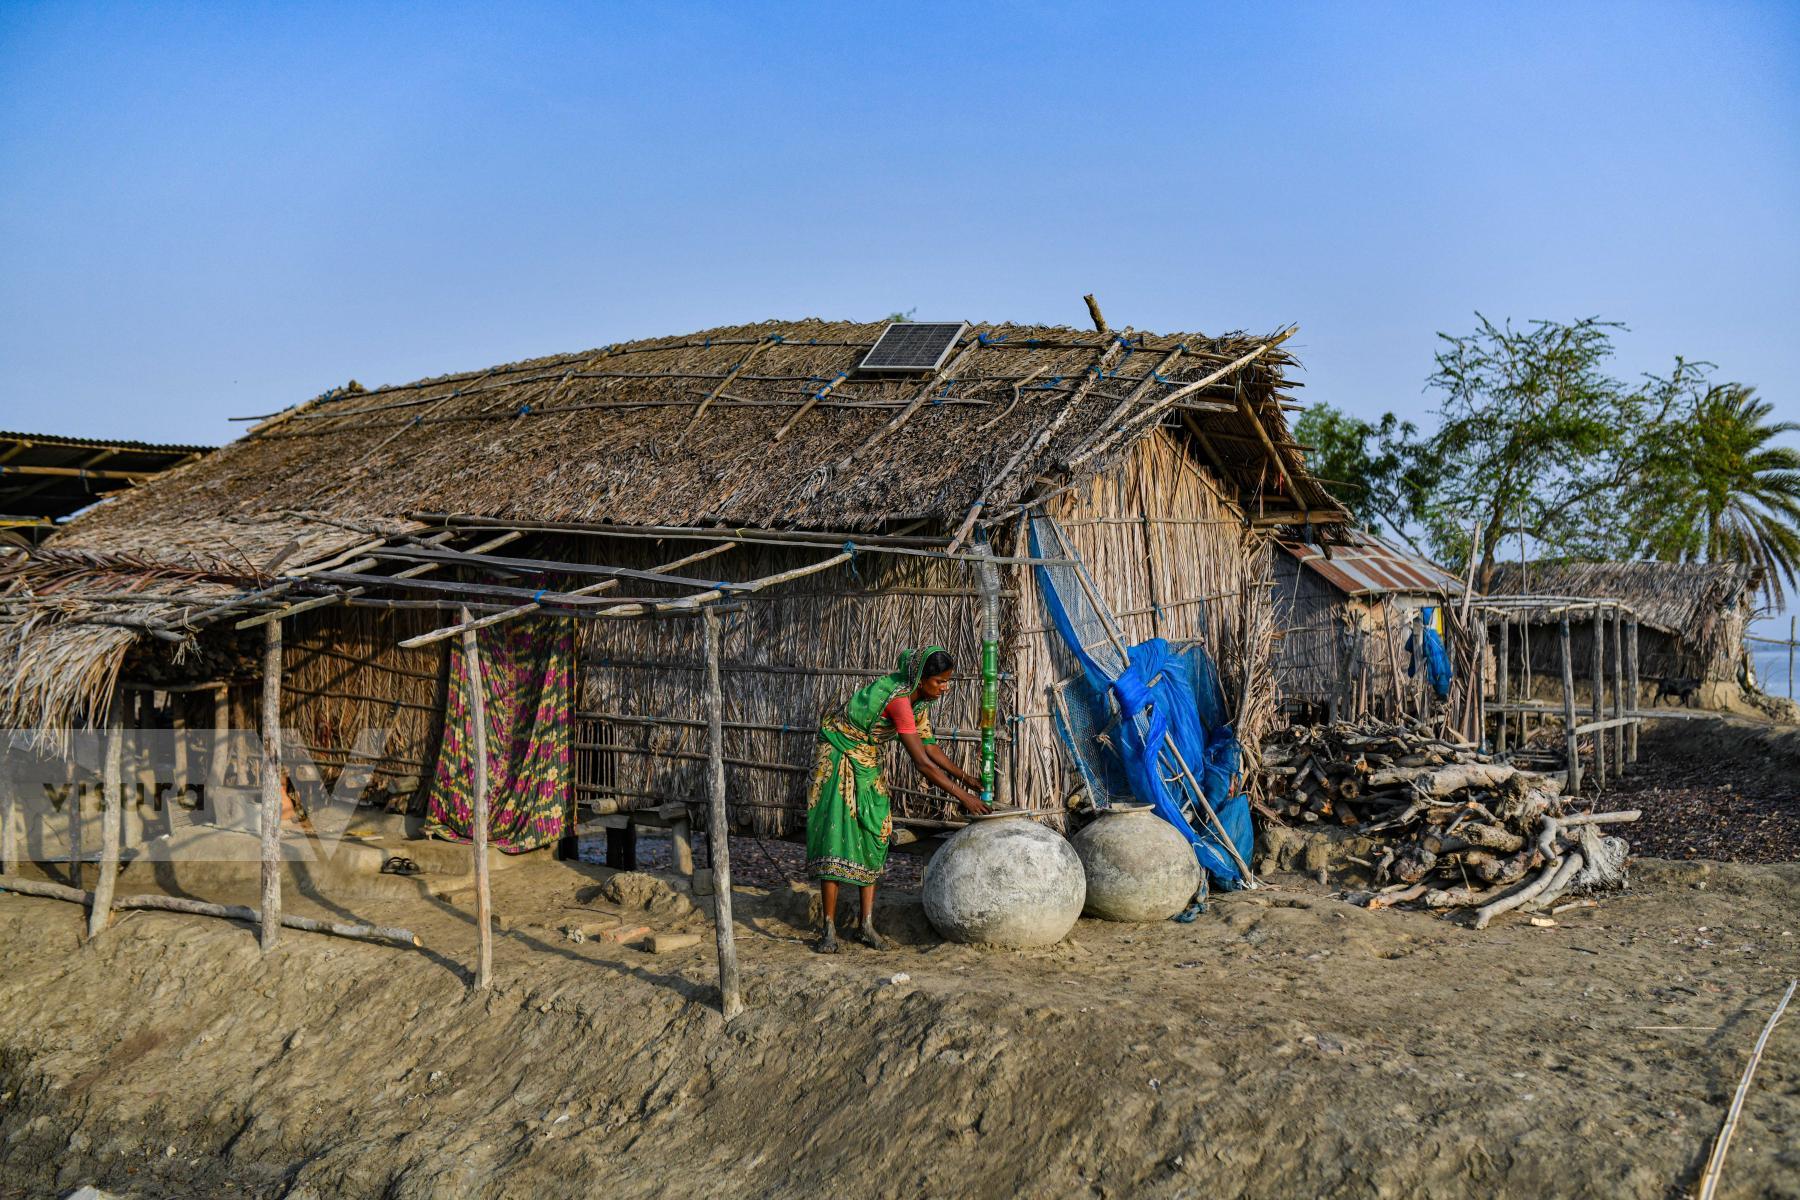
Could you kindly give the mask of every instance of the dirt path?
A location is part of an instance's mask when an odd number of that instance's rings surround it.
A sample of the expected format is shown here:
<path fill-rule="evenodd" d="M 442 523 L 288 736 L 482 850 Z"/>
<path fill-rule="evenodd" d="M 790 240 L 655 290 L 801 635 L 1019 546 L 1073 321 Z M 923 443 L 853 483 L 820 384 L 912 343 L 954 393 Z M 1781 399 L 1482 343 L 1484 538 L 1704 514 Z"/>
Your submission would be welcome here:
<path fill-rule="evenodd" d="M 145 912 L 84 947 L 73 905 L 0 897 L 0 1197 L 37 1196 L 90 1181 L 131 1196 L 771 1196 L 1668 1197 L 1691 1185 L 1753 1039 L 1785 978 L 1800 970 L 1800 866 L 1640 865 L 1634 891 L 1543 930 L 1504 920 L 1482 935 L 1427 915 L 1355 910 L 1302 879 L 1222 899 L 1192 926 L 1081 924 L 1069 944 L 1017 954 L 935 944 L 912 904 L 888 912 L 899 949 L 820 958 L 800 941 L 805 901 L 744 893 L 740 945 L 751 1011 L 726 1029 L 715 1012 L 708 947 L 669 957 L 559 935 L 581 888 L 606 872 L 539 863 L 498 874 L 497 988 L 472 996 L 465 984 L 471 934 L 465 906 L 428 900 L 370 902 L 357 915 L 410 924 L 427 939 L 423 954 L 293 934 L 265 961 L 250 931 L 224 923 Z M 1800 1196 L 1800 1021 L 1788 1021 L 1771 1044 L 1731 1155 L 1724 1196 Z"/>

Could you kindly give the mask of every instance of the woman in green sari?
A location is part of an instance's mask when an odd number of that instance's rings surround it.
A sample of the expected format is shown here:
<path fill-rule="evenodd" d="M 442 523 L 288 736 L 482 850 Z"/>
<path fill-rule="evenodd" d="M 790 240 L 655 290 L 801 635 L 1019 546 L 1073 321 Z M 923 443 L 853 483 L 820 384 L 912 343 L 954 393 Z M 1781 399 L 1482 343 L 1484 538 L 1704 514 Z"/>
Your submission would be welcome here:
<path fill-rule="evenodd" d="M 979 789 L 979 780 L 956 764 L 937 745 L 931 731 L 927 709 L 949 689 L 955 662 L 941 646 L 904 650 L 896 670 L 858 690 L 841 710 L 825 717 L 821 724 L 817 758 L 809 792 L 807 818 L 808 871 L 821 882 L 825 929 L 817 949 L 825 954 L 838 950 L 835 923 L 839 884 L 851 884 L 860 888 L 860 941 L 874 949 L 885 949 L 886 943 L 873 924 L 874 886 L 887 860 L 892 829 L 890 794 L 883 776 L 882 751 L 898 738 L 923 776 L 955 798 L 972 814 L 987 811 L 972 789 Z"/>

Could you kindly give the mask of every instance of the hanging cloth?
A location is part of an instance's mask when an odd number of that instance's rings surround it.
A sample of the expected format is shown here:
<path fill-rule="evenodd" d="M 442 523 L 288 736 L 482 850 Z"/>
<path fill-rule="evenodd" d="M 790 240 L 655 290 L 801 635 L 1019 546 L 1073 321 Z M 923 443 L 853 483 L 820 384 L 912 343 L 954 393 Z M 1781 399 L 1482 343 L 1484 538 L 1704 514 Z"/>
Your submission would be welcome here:
<path fill-rule="evenodd" d="M 552 843 L 563 835 L 574 789 L 571 740 L 575 632 L 573 618 L 525 618 L 477 631 L 487 727 L 489 841 L 505 853 L 520 853 Z M 470 841 L 474 794 L 474 770 L 469 668 L 460 638 L 452 643 L 444 730 L 424 828 L 425 836 L 458 841 Z"/>

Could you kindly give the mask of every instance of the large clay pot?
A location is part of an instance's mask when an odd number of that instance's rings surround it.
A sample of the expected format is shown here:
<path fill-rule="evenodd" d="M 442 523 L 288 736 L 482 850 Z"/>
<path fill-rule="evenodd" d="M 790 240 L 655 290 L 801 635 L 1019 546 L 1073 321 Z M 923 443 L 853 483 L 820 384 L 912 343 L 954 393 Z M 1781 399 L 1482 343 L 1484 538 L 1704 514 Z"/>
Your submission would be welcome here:
<path fill-rule="evenodd" d="M 1147 922 L 1165 920 L 1183 911 L 1201 883 L 1201 868 L 1187 838 L 1148 806 L 1117 806 L 1105 810 L 1071 840 L 1086 873 L 1086 914 L 1114 921 Z"/>
<path fill-rule="evenodd" d="M 1063 938 L 1078 920 L 1085 898 L 1085 879 L 1080 860 L 1066 839 L 1020 811 L 978 818 L 947 840 L 931 859 L 924 874 L 922 889 L 925 912 L 939 934 L 954 941 L 1019 947 L 1053 944 Z"/>

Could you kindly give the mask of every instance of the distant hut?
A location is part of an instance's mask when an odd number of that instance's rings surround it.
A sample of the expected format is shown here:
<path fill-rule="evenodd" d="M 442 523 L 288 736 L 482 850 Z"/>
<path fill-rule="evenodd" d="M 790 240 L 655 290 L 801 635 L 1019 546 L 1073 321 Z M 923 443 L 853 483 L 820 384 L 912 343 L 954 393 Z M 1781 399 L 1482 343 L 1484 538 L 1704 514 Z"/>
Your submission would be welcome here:
<path fill-rule="evenodd" d="M 1694 682 L 1693 697 L 1703 707 L 1728 709 L 1741 706 L 1745 662 L 1744 637 L 1754 613 L 1754 597 L 1761 580 L 1757 569 L 1742 563 L 1588 562 L 1498 563 L 1488 585 L 1489 596 L 1545 597 L 1545 603 L 1522 619 L 1523 635 L 1514 633 L 1512 678 L 1519 679 L 1527 642 L 1533 680 L 1550 686 L 1559 677 L 1560 663 L 1554 613 L 1557 598 L 1618 601 L 1638 619 L 1640 702 L 1651 704 L 1663 686 Z M 1572 661 L 1588 663 L 1592 652 L 1592 623 L 1578 622 L 1572 626 Z"/>
<path fill-rule="evenodd" d="M 1218 658 L 1249 745 L 1270 713 L 1265 542 L 1281 526 L 1336 526 L 1345 514 L 1307 470 L 1284 416 L 1285 335 L 1209 337 L 1008 325 L 954 326 L 926 365 L 871 369 L 863 364 L 886 326 L 808 320 L 719 328 L 317 398 L 266 420 L 220 451 L 98 507 L 10 568 L 0 623 L 0 719 L 47 734 L 101 722 L 129 684 L 128 723 L 254 728 L 265 624 L 282 622 L 281 713 L 327 784 L 359 755 L 389 806 L 419 812 L 458 728 L 459 626 L 467 613 L 497 622 L 477 635 L 545 696 L 547 722 L 567 729 L 574 762 L 564 795 L 571 815 L 640 811 L 701 801 L 706 753 L 699 604 L 724 608 L 725 760 L 735 824 L 765 834 L 798 830 L 818 715 L 915 643 L 944 641 L 969 681 L 979 667 L 979 598 L 970 550 L 981 532 L 998 555 L 1025 558 L 1027 513 L 1055 514 L 1130 638 L 1203 639 Z M 1070 788 L 1052 728 L 1050 689 L 1074 668 L 1043 614 L 1029 566 L 1004 565 L 999 802 L 1058 810 Z M 963 682 L 933 719 L 938 737 L 967 759 L 976 736 L 976 687 Z M 901 786 L 896 812 L 929 828 L 945 803 Z M 374 747 L 357 745 L 366 729 L 389 731 Z"/>
<path fill-rule="evenodd" d="M 1424 607 L 1441 607 L 1463 594 L 1463 583 L 1444 568 L 1371 532 L 1359 530 L 1343 534 L 1347 545 L 1329 545 L 1287 536 L 1278 538 L 1271 566 L 1277 639 L 1272 668 L 1279 694 L 1295 716 L 1351 716 L 1365 711 L 1384 715 L 1421 710 L 1420 675 L 1413 671 L 1409 644 Z"/>
<path fill-rule="evenodd" d="M 114 493 L 139 484 L 167 470 L 209 453 L 212 447 L 95 439 L 35 433 L 0 432 L 0 540 L 15 545 L 36 543 L 48 537 L 64 519 Z"/>

